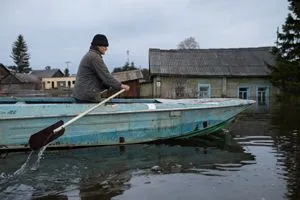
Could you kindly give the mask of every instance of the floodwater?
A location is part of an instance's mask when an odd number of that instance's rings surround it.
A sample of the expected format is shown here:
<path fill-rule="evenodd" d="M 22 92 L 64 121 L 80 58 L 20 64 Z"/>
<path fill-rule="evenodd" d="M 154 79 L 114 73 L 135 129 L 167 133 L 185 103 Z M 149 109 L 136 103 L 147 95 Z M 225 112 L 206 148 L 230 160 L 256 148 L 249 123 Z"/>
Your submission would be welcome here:
<path fill-rule="evenodd" d="M 24 152 L 0 154 L 0 200 L 18 200 L 37 199 L 41 200 L 112 199 L 130 200 L 134 199 L 149 200 L 199 199 L 252 200 L 279 200 L 283 199 L 300 200 L 300 107 L 292 104 L 275 104 L 255 105 L 245 112 L 239 115 L 234 123 L 230 124 L 226 130 L 210 137 L 195 138 L 187 141 L 171 141 L 167 143 L 120 146 L 114 146 L 56 151 L 46 150 L 39 161 L 37 153 Z"/>

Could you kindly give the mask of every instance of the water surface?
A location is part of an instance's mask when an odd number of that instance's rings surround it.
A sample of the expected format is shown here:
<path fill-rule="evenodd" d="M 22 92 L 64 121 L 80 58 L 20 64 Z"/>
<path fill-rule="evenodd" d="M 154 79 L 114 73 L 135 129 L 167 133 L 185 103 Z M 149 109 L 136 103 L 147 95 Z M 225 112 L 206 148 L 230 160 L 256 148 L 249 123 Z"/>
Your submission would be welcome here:
<path fill-rule="evenodd" d="M 38 156 L 36 152 L 32 153 L 26 165 L 20 169 L 30 154 L 29 152 L 2 154 L 0 158 L 0 200 L 17 199 L 85 199 L 215 199 L 224 199 L 233 200 L 237 199 L 252 200 L 300 199 L 300 138 L 299 134 L 300 126 L 300 107 L 292 104 L 274 105 L 256 105 L 246 112 L 239 115 L 235 121 L 226 130 L 215 137 L 196 138 L 188 141 L 174 141 L 166 143 L 102 147 L 56 151 L 45 151 L 39 163 L 36 162 Z"/>

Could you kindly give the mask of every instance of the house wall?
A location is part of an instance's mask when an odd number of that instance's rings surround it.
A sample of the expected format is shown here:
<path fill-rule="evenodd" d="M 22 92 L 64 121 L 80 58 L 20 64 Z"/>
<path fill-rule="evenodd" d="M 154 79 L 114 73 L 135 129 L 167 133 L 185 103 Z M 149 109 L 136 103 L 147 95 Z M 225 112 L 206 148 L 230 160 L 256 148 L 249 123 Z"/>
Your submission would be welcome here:
<path fill-rule="evenodd" d="M 249 88 L 250 94 L 250 98 L 255 99 L 258 87 L 265 87 L 269 88 L 269 96 L 273 96 L 277 93 L 277 89 L 273 87 L 271 83 L 265 78 L 232 78 L 220 77 L 204 78 L 198 77 L 192 78 L 178 77 L 180 78 L 168 77 L 157 77 L 159 76 L 153 78 L 153 84 L 152 82 L 153 90 L 153 96 L 161 98 L 198 98 L 199 93 L 198 89 L 200 84 L 206 85 L 210 86 L 210 97 L 232 97 L 234 98 L 238 97 L 238 91 L 239 87 L 245 87 Z M 178 91 L 175 89 L 183 87 L 183 96 L 178 96 Z"/>
<path fill-rule="evenodd" d="M 130 86 L 130 90 L 128 91 L 126 91 L 119 96 L 119 97 L 124 98 L 139 98 L 140 94 L 140 85 L 138 79 L 134 80 L 121 82 L 123 83 L 121 84 L 125 84 Z M 110 90 L 106 92 L 101 96 L 104 98 L 106 98 L 116 93 L 118 91 L 112 90 Z"/>
<path fill-rule="evenodd" d="M 152 98 L 153 94 L 152 86 L 152 82 L 148 82 L 146 83 L 141 83 L 140 86 L 140 97 L 143 98 Z"/>
<path fill-rule="evenodd" d="M 77 77 L 54 77 L 52 78 L 42 78 L 43 89 L 50 89 L 67 88 L 73 88 L 75 84 L 76 78 Z"/>
<path fill-rule="evenodd" d="M 35 90 L 39 89 L 39 85 L 37 84 L 25 83 L 27 84 L 2 84 L 1 90 L 2 89 L 4 91 L 10 91 L 25 90 Z"/>
<path fill-rule="evenodd" d="M 140 93 L 140 86 L 139 81 L 137 78 L 136 80 L 128 81 L 123 82 L 123 84 L 129 85 L 130 86 L 130 90 L 125 92 L 124 93 L 124 97 L 132 98 L 136 98 L 139 97 Z"/>
<path fill-rule="evenodd" d="M 1 84 L 0 91 L 0 96 L 19 96 L 29 95 L 33 92 L 31 91 L 37 91 L 41 88 L 39 88 L 39 84 L 34 84 L 28 83 L 24 84 L 20 83 L 22 84 Z"/>
<path fill-rule="evenodd" d="M 227 83 L 227 96 L 232 97 L 237 97 L 239 87 L 245 87 L 249 88 L 250 96 L 251 99 L 255 99 L 258 87 L 265 87 L 269 88 L 269 96 L 272 97 L 276 95 L 279 91 L 265 78 L 228 78 Z"/>

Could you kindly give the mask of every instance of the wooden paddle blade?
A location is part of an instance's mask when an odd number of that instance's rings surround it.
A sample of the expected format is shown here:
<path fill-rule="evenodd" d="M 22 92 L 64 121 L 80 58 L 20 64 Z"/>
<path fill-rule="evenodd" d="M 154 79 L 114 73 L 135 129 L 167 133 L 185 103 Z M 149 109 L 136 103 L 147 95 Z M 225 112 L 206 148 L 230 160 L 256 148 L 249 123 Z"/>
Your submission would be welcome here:
<path fill-rule="evenodd" d="M 54 124 L 30 136 L 29 143 L 30 148 L 33 150 L 37 150 L 46 145 L 57 138 L 63 135 L 65 130 L 66 129 L 61 129 L 61 130 L 55 133 L 54 132 L 55 129 L 63 125 L 65 123 L 61 120 Z"/>

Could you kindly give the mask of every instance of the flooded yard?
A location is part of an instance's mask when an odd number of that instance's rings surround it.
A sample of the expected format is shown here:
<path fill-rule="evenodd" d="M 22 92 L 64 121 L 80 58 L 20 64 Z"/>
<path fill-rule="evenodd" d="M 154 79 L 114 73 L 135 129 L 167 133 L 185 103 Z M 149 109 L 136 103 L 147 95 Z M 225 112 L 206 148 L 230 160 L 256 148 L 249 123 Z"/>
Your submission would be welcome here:
<path fill-rule="evenodd" d="M 263 200 L 300 199 L 300 107 L 289 104 L 270 104 L 267 105 L 255 105 L 246 112 L 240 114 L 237 118 L 224 132 L 208 137 L 197 138 L 187 141 L 172 141 L 164 143 L 101 147 L 54 151 L 46 150 L 38 163 L 38 154 L 28 152 L 6 153 L 1 154 L 0 161 L 0 200 L 20 199 L 24 200 L 29 199 L 55 200 L 62 199 L 122 199 L 126 200 L 133 199 L 165 199 L 195 199 Z M 22 165 L 27 161 L 27 165 Z"/>

